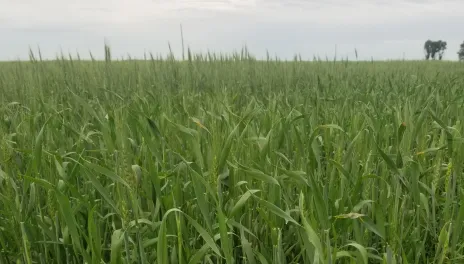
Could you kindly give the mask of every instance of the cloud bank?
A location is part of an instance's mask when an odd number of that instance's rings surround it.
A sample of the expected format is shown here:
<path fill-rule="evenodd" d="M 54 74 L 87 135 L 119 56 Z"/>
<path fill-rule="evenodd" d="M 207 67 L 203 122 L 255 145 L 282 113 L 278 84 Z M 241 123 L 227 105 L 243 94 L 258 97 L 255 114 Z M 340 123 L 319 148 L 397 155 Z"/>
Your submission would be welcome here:
<path fill-rule="evenodd" d="M 199 1 L 185 0 L 134 0 L 130 1 L 114 0 L 72 0 L 68 1 L 48 0 L 37 1 L 25 0 L 0 0 L 0 33 L 5 41 L 0 44 L 0 61 L 27 57 L 28 47 L 40 46 L 44 56 L 52 58 L 61 50 L 74 53 L 79 52 L 84 58 L 90 49 L 96 56 L 103 56 L 103 43 L 105 39 L 109 42 L 116 56 L 132 55 L 141 57 L 145 51 L 164 54 L 168 51 L 168 40 L 177 54 L 181 53 L 179 25 L 183 24 L 185 43 L 196 51 L 212 51 L 229 52 L 247 45 L 253 54 L 261 57 L 268 51 L 282 58 L 291 58 L 297 52 L 304 58 L 311 58 L 315 55 L 333 57 L 336 51 L 338 56 L 354 58 L 354 48 L 358 50 L 361 59 L 423 59 L 422 44 L 428 39 L 440 39 L 448 41 L 448 48 L 444 59 L 457 59 L 456 53 L 464 37 L 462 30 L 464 19 L 460 11 L 464 10 L 464 2 L 457 0 L 432 1 L 424 0 L 354 0 L 350 1 L 334 0 L 323 1 L 309 0 L 203 0 Z"/>

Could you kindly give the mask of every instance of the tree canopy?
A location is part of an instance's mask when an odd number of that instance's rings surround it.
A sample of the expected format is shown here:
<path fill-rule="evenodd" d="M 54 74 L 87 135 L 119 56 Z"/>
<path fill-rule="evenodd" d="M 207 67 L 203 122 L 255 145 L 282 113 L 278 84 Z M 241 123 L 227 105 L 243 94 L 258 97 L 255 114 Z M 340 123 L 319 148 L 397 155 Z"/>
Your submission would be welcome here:
<path fill-rule="evenodd" d="M 426 60 L 430 59 L 431 58 L 435 60 L 437 53 L 440 61 L 443 57 L 443 55 L 447 47 L 447 42 L 445 41 L 439 40 L 437 41 L 427 40 L 424 45 L 424 51 Z"/>
<path fill-rule="evenodd" d="M 461 60 L 459 61 L 464 60 L 464 41 L 460 46 L 460 50 L 458 52 L 459 60 Z"/>

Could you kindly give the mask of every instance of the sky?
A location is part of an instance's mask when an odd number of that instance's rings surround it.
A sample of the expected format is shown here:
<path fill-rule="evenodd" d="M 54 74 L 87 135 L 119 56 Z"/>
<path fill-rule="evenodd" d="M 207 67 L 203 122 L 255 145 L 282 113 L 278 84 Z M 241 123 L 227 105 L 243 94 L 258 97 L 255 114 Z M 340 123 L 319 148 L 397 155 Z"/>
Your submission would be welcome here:
<path fill-rule="evenodd" d="M 448 41 L 448 48 L 443 59 L 457 60 L 457 52 L 464 39 L 464 0 L 349 0 L 180 0 L 0 0 L 0 60 L 28 59 L 29 46 L 36 51 L 39 46 L 44 58 L 54 59 L 58 53 L 80 54 L 81 58 L 89 58 L 89 50 L 96 58 L 103 58 L 105 41 L 110 45 L 113 57 L 123 58 L 128 56 L 142 58 L 145 53 L 164 54 L 169 52 L 168 42 L 176 56 L 182 55 L 180 28 L 182 24 L 185 47 L 190 47 L 193 52 L 205 52 L 209 51 L 228 53 L 239 50 L 246 45 L 250 52 L 259 58 L 263 58 L 267 52 L 282 59 L 292 59 L 295 54 L 301 55 L 302 59 L 311 59 L 315 56 L 355 59 L 355 48 L 361 60 L 424 59 L 423 44 L 427 39 Z"/>

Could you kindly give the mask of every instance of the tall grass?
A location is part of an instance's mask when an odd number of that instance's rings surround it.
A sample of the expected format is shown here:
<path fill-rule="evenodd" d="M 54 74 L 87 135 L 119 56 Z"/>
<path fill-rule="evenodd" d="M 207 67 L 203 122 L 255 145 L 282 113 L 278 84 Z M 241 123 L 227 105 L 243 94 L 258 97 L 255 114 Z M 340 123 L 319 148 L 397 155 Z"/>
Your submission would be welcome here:
<path fill-rule="evenodd" d="M 0 63 L 0 136 L 0 263 L 250 263 L 464 263 L 464 204 L 463 169 L 464 65 L 444 62 L 305 62 L 298 60 L 287 62 L 270 58 L 266 61 L 256 61 L 246 50 L 232 55 L 188 53 L 185 62 L 175 61 L 173 57 L 112 62 L 110 50 L 105 48 L 106 61 L 83 61 L 62 57 L 54 61 L 42 61 L 31 55 L 31 62 Z"/>

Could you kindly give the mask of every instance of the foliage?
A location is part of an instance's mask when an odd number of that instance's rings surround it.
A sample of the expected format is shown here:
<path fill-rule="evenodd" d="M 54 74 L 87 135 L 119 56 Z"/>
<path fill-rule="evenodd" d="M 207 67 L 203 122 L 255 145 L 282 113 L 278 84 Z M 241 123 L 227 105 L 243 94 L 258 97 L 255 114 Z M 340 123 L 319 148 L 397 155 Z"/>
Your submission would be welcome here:
<path fill-rule="evenodd" d="M 458 56 L 460 61 L 464 60 L 464 41 L 460 46 L 460 50 L 458 52 Z"/>
<path fill-rule="evenodd" d="M 459 263 L 463 261 L 464 235 L 463 174 L 464 66 L 455 63 L 391 62 L 288 62 L 272 59 L 257 61 L 245 51 L 228 56 L 215 54 L 188 54 L 188 62 L 174 61 L 172 56 L 141 61 L 114 61 L 108 49 L 105 62 L 62 59 L 44 62 L 31 56 L 32 62 L 0 63 L 0 143 L 0 263 L 355 263 Z"/>
<path fill-rule="evenodd" d="M 436 41 L 427 40 L 424 45 L 424 51 L 426 59 L 427 61 L 430 57 L 434 60 L 435 60 L 437 53 L 439 57 L 439 60 L 442 60 L 445 49 L 446 51 L 447 46 L 447 42 L 443 41 L 440 40 Z"/>

